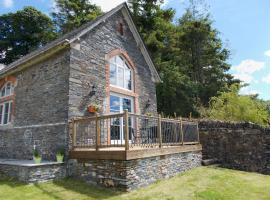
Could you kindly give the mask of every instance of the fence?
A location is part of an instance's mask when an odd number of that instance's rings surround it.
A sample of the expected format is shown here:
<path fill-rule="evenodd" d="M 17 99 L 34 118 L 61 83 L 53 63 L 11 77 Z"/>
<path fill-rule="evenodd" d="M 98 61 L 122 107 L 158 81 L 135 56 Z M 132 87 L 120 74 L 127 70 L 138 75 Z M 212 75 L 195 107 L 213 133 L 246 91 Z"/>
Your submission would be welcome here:
<path fill-rule="evenodd" d="M 125 147 L 125 150 L 140 148 L 150 148 L 157 147 L 161 148 L 164 146 L 176 146 L 190 144 L 195 144 L 199 143 L 198 122 L 185 121 L 181 119 L 175 119 L 163 118 L 159 115 L 157 117 L 133 114 L 126 111 L 124 113 L 116 114 L 104 115 L 93 117 L 76 118 L 72 120 L 71 124 L 72 148 L 89 148 L 99 150 L 100 148 Z"/>

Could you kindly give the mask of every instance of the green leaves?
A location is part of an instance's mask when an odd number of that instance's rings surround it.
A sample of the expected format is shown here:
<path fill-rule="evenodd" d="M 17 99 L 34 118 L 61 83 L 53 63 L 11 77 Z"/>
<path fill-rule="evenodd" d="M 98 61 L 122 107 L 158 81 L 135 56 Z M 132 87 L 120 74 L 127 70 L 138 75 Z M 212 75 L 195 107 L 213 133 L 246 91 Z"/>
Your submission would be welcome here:
<path fill-rule="evenodd" d="M 208 106 L 209 99 L 218 94 L 218 91 L 223 91 L 226 86 L 239 81 L 232 79 L 234 78 L 226 72 L 230 69 L 230 65 L 226 62 L 230 54 L 229 50 L 225 48 L 219 36 L 219 32 L 214 28 L 208 12 L 200 12 L 195 9 L 201 5 L 197 5 L 192 1 L 184 14 L 174 24 L 175 12 L 173 9 L 164 9 L 159 6 L 163 1 L 154 0 L 150 1 L 140 0 L 130 0 L 129 2 L 135 22 L 138 27 L 159 72 L 163 82 L 157 86 L 158 110 L 168 115 L 175 115 L 188 116 L 191 111 L 195 117 L 199 115 L 198 107 L 202 106 Z"/>
<path fill-rule="evenodd" d="M 269 111 L 266 103 L 252 96 L 242 96 L 238 94 L 240 89 L 241 88 L 239 84 L 234 84 L 230 87 L 229 87 L 227 92 L 222 92 L 216 97 L 212 97 L 210 101 L 210 105 L 209 109 L 205 113 L 205 117 L 208 117 L 212 119 L 217 119 L 229 121 L 243 121 L 256 123 L 265 126 L 270 124 L 270 116 L 268 112 Z"/>
<path fill-rule="evenodd" d="M 32 7 L 25 7 L 25 8 L 14 13 L 10 13 L 6 14 L 0 16 L 0 63 L 8 64 L 32 51 L 38 47 L 42 46 L 56 37 L 56 35 L 54 32 L 54 28 L 53 23 L 49 17 Z"/>
<path fill-rule="evenodd" d="M 52 12 L 53 21 L 58 28 L 58 33 L 63 34 L 69 32 L 72 30 L 77 28 L 83 24 L 89 21 L 93 20 L 98 16 L 102 14 L 101 8 L 92 3 L 88 0 L 56 0 L 56 6 L 54 12 Z"/>

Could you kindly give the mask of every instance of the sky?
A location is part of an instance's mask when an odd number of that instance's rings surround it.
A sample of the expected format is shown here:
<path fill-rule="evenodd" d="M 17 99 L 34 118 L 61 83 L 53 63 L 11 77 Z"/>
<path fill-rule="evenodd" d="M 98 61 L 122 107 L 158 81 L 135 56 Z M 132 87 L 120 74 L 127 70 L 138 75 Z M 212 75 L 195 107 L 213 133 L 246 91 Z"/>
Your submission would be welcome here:
<path fill-rule="evenodd" d="M 206 2 L 209 6 L 209 10 L 214 21 L 214 27 L 220 32 L 220 36 L 224 42 L 225 46 L 231 50 L 231 57 L 229 62 L 232 66 L 230 73 L 244 82 L 249 84 L 249 86 L 242 89 L 241 94 L 259 94 L 259 97 L 270 101 L 270 28 L 269 24 L 270 14 L 270 0 L 264 0 L 206 0 Z M 6 13 L 15 11 L 29 5 L 33 6 L 45 13 L 49 14 L 53 8 L 54 2 L 53 0 L 0 0 L 0 15 Z M 164 8 L 171 7 L 176 10 L 176 18 L 180 17 L 184 12 L 184 10 L 187 6 L 187 0 L 165 0 Z M 101 7 L 103 11 L 107 11 L 123 2 L 125 0 L 91 0 Z"/>

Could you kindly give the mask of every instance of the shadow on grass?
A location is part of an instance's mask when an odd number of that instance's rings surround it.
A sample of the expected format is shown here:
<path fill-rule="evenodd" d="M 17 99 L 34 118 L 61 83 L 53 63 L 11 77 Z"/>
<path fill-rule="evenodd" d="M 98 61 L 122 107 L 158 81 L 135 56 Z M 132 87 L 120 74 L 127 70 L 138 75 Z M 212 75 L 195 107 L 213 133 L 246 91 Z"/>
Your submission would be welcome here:
<path fill-rule="evenodd" d="M 72 192 L 75 198 L 78 196 L 82 195 L 86 196 L 90 199 L 104 199 L 113 198 L 118 199 L 117 196 L 118 196 L 125 193 L 124 192 L 116 191 L 115 190 L 102 188 L 98 186 L 94 186 L 81 181 L 69 178 L 67 178 L 60 180 L 45 183 L 27 184 L 19 181 L 14 178 L 11 178 L 4 175 L 0 173 L 0 184 L 2 185 L 6 185 L 14 189 L 27 186 L 30 186 L 34 188 L 53 199 L 57 199 L 62 200 L 66 199 L 65 196 Z M 65 195 L 61 194 L 65 193 Z"/>
<path fill-rule="evenodd" d="M 91 199 L 101 199 L 116 198 L 120 195 L 124 193 L 110 189 L 107 189 L 85 183 L 85 182 L 69 178 L 68 178 L 61 180 L 51 182 L 58 187 L 58 190 L 54 190 L 50 188 L 44 187 L 44 185 L 42 184 L 35 184 L 34 186 L 40 190 L 47 195 L 54 198 L 55 199 L 66 199 L 62 197 L 61 196 L 61 192 L 66 192 L 71 191 L 74 193 L 78 193 L 78 194 L 86 196 Z"/>

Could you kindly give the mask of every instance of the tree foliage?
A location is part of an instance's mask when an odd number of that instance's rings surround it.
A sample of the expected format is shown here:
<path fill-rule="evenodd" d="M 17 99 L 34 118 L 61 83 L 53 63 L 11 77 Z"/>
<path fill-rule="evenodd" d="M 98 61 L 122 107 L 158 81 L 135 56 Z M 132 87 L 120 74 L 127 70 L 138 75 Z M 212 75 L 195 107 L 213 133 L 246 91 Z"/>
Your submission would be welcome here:
<path fill-rule="evenodd" d="M 56 5 L 53 12 L 52 13 L 53 20 L 55 24 L 56 24 L 58 28 L 58 32 L 62 33 L 60 34 L 66 33 L 76 28 L 77 28 L 83 24 L 94 19 L 98 16 L 102 14 L 101 8 L 98 6 L 94 4 L 89 0 L 57 0 L 55 1 Z"/>
<path fill-rule="evenodd" d="M 48 16 L 44 14 L 32 7 L 24 7 L 23 9 L 18 11 L 14 13 L 10 13 L 6 14 L 0 16 L 0 63 L 8 64 L 21 57 L 27 54 L 37 48 L 44 45 L 49 41 L 55 38 L 54 28 L 52 20 Z"/>
<path fill-rule="evenodd" d="M 212 119 L 217 119 L 229 121 L 243 121 L 256 123 L 262 125 L 270 125 L 270 117 L 269 113 L 267 109 L 267 104 L 261 100 L 258 100 L 256 96 L 247 96 L 239 95 L 240 86 L 239 84 L 235 84 L 229 87 L 227 92 L 222 92 L 217 96 L 211 98 L 210 102 L 210 106 L 204 113 L 205 116 Z"/>
<path fill-rule="evenodd" d="M 230 53 L 228 49 L 224 47 L 222 41 L 219 37 L 219 32 L 213 26 L 208 12 L 202 12 L 197 9 L 198 5 L 192 1 L 181 18 L 174 24 L 175 12 L 172 8 L 166 9 L 161 7 L 163 1 L 155 0 L 148 1 L 144 0 L 130 0 L 129 2 L 135 22 L 153 58 L 163 82 L 157 86 L 158 110 L 168 115 L 174 115 L 175 112 L 178 115 L 187 116 L 191 111 L 195 116 L 199 114 L 198 106 L 207 106 L 211 97 L 217 95 L 218 91 L 224 90 L 226 86 L 238 81 L 233 79 L 233 77 L 227 73 L 230 68 L 228 60 Z"/>

